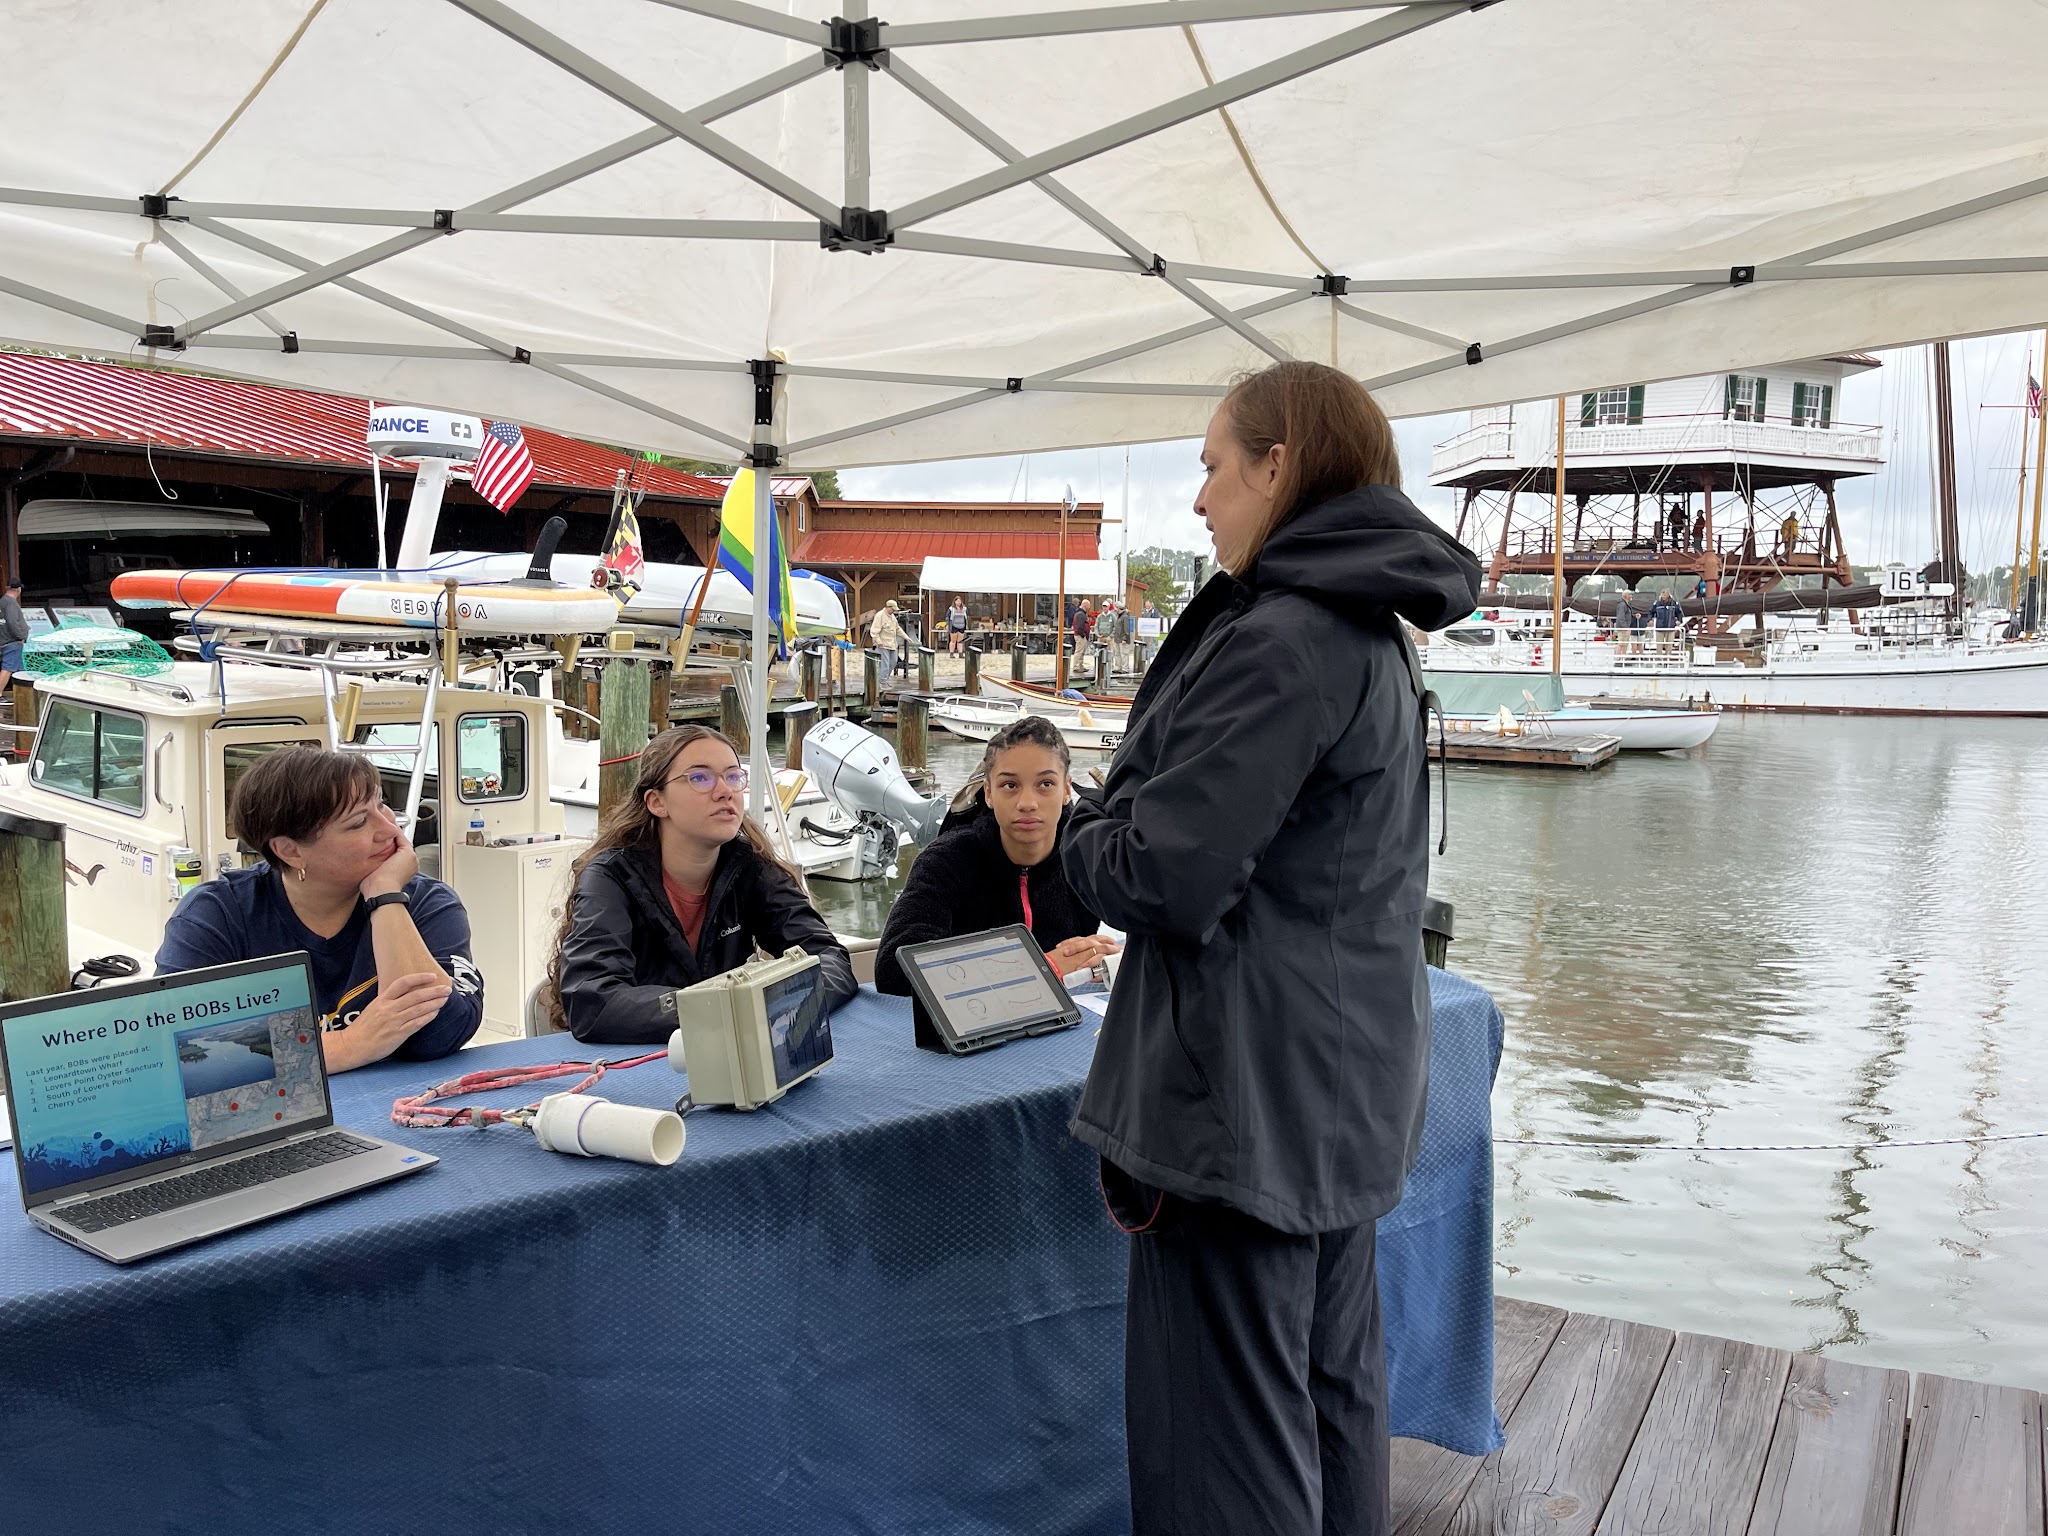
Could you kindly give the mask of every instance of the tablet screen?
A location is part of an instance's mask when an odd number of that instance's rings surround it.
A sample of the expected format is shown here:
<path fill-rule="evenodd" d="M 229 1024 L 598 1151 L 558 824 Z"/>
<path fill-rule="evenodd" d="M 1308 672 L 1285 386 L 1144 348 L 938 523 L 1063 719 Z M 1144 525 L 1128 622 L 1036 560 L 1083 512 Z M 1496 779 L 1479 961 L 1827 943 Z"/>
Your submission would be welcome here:
<path fill-rule="evenodd" d="M 1066 995 L 1048 981 L 1046 971 L 1031 947 L 1033 941 L 1019 931 L 998 931 L 918 947 L 918 953 L 909 957 L 956 1036 L 964 1039 L 1022 1023 L 1046 1019 L 1069 1010 Z"/>

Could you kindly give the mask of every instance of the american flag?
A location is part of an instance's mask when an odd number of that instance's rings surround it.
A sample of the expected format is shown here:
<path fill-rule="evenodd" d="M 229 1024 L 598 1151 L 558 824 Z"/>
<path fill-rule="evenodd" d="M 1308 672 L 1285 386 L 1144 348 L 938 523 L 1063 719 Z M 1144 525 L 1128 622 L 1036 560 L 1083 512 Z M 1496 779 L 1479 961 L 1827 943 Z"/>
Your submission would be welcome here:
<path fill-rule="evenodd" d="M 2037 417 L 2041 415 L 2042 399 L 2042 392 L 2041 387 L 2037 380 L 2030 374 L 2028 380 L 2028 409 L 2031 416 Z"/>
<path fill-rule="evenodd" d="M 535 468 L 519 427 L 505 422 L 490 422 L 486 428 L 485 441 L 472 467 L 471 482 L 477 493 L 502 512 L 508 512 L 535 477 Z"/>

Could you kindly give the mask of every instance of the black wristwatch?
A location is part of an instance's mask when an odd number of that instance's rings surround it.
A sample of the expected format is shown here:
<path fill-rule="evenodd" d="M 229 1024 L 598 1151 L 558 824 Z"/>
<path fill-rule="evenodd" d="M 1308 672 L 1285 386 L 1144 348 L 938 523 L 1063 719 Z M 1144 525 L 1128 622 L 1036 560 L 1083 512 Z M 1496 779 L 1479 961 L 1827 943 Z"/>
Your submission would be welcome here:
<path fill-rule="evenodd" d="M 403 891 L 385 893 L 366 899 L 365 904 L 367 910 L 373 913 L 382 906 L 395 904 L 409 908 L 410 904 L 409 895 Z"/>

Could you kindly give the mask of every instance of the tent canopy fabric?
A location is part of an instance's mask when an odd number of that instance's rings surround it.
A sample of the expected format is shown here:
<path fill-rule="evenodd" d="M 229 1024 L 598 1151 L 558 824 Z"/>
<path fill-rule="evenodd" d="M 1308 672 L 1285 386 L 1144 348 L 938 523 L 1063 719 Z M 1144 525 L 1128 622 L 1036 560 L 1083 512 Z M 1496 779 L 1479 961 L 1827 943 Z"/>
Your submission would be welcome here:
<path fill-rule="evenodd" d="M 2036 323 L 2048 314 L 2048 103 L 2034 77 L 2048 46 L 2048 8 L 1991 0 L 1632 0 L 1017 0 L 1022 16 L 980 0 L 214 0 L 70 0 L 10 14 L 8 90 L 0 95 L 0 340 L 455 409 L 711 460 L 839 467 L 1198 435 L 1233 374 L 1281 355 L 1328 361 L 1369 382 L 1392 414 L 1415 414 Z"/>
<path fill-rule="evenodd" d="M 939 594 L 1025 595 L 1056 594 L 1063 589 L 1069 597 L 1121 597 L 1117 562 L 1100 560 L 1068 560 L 1063 583 L 1059 560 L 1020 558 L 970 558 L 931 556 L 922 561 L 919 590 Z"/>

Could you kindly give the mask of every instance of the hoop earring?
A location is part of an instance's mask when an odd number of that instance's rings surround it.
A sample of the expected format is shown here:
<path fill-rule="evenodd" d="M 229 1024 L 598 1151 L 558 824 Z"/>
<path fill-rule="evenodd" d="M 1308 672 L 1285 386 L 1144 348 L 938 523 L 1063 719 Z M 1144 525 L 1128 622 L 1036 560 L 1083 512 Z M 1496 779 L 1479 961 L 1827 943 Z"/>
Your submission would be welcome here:
<path fill-rule="evenodd" d="M 299 866 L 296 871 L 298 880 L 303 884 L 306 879 L 306 872 L 304 866 Z"/>

